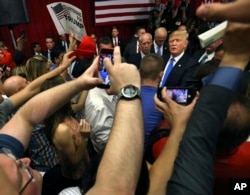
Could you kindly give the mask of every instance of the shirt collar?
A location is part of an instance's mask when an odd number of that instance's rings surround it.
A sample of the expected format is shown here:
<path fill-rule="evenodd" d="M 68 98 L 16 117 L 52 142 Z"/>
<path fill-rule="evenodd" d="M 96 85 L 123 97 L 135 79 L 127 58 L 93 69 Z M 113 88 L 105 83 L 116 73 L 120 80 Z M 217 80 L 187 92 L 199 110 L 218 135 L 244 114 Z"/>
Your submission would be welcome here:
<path fill-rule="evenodd" d="M 184 55 L 184 50 L 181 54 L 175 57 L 174 58 L 171 54 L 170 59 L 173 58 L 175 59 L 175 63 L 180 60 L 183 55 Z"/>

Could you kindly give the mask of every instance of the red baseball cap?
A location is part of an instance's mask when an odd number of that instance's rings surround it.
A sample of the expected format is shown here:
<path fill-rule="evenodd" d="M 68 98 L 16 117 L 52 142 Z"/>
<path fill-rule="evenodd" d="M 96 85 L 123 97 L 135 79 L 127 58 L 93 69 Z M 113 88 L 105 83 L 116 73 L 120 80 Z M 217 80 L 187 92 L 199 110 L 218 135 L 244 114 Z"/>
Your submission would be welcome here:
<path fill-rule="evenodd" d="M 90 36 L 84 36 L 81 41 L 80 45 L 78 47 L 71 55 L 72 56 L 82 57 L 84 59 L 89 59 L 93 57 L 96 53 L 96 44 Z"/>

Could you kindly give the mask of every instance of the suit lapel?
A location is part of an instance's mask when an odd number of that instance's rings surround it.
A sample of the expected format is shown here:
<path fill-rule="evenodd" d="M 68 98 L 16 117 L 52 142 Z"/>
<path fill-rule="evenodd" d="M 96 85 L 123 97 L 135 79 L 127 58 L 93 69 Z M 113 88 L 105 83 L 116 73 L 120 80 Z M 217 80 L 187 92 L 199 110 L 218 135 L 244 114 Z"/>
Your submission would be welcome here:
<path fill-rule="evenodd" d="M 178 75 L 178 72 L 182 72 L 184 67 L 185 67 L 185 63 L 186 59 L 185 61 L 186 57 L 185 54 L 178 60 L 180 61 L 177 61 L 175 65 L 169 75 L 168 80 L 170 79 L 174 79 L 174 77 L 177 73 Z"/>

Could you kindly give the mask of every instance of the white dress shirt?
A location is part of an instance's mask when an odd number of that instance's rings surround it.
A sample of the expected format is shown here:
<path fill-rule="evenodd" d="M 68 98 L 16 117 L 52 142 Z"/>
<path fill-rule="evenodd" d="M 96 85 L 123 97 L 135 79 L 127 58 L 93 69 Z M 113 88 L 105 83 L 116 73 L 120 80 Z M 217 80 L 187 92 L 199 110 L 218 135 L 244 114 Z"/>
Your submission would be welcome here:
<path fill-rule="evenodd" d="M 116 104 L 117 103 L 116 96 L 110 95 L 108 95 L 104 89 L 96 88 L 89 90 L 86 100 L 85 105 L 85 117 L 86 119 L 90 124 L 92 128 L 90 134 L 90 138 L 92 142 L 94 148 L 96 152 L 99 152 L 103 150 L 105 146 L 109 136 L 112 127 Z"/>
<path fill-rule="evenodd" d="M 208 61 L 212 60 L 215 54 L 215 52 L 213 52 L 209 54 L 206 52 L 204 52 L 204 53 L 200 58 L 198 62 L 199 62 L 204 58 L 202 57 L 207 56 L 207 58 L 204 63 Z"/>
<path fill-rule="evenodd" d="M 154 45 L 155 53 L 158 54 L 158 48 L 160 47 L 160 54 L 162 57 L 163 50 L 163 46 L 159 46 L 155 43 L 155 42 L 154 40 Z"/>

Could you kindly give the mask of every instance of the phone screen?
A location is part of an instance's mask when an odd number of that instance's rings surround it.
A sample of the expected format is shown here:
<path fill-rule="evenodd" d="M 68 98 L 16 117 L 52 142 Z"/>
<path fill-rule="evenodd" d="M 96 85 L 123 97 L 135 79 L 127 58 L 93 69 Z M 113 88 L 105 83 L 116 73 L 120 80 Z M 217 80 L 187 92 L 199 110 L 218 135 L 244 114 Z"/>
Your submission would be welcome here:
<path fill-rule="evenodd" d="M 187 87 L 186 89 L 184 88 L 182 89 L 167 89 L 167 94 L 171 99 L 180 104 L 187 104 L 188 102 L 189 95 Z"/>
<path fill-rule="evenodd" d="M 186 105 L 187 105 L 192 102 L 192 101 L 196 94 L 197 89 L 190 87 L 168 87 L 167 89 L 167 93 L 168 97 L 169 97 L 174 101 L 179 104 Z M 159 100 L 163 101 L 162 97 L 161 92 L 163 88 L 158 87 L 157 92 L 157 96 Z"/>
<path fill-rule="evenodd" d="M 103 63 L 103 60 L 106 58 L 110 58 L 113 64 L 113 49 L 101 49 L 100 56 L 99 55 L 98 77 L 102 79 L 103 83 L 104 84 L 99 87 L 108 88 L 110 86 L 110 82 L 108 73 Z"/>

